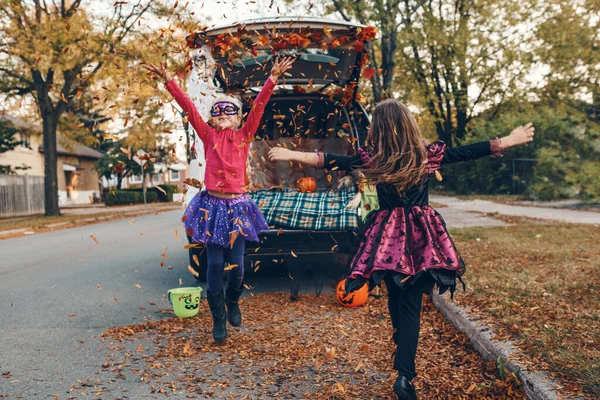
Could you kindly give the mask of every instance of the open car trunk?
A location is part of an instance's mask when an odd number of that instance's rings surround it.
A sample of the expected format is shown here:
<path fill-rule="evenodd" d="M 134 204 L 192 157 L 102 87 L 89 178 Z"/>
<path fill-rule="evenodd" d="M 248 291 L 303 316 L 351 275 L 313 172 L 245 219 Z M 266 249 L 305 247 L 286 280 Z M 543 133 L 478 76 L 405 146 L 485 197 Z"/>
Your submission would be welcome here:
<path fill-rule="evenodd" d="M 198 47 L 207 41 L 213 48 L 213 54 L 220 67 L 216 78 L 229 90 L 253 88 L 259 88 L 269 76 L 271 61 L 278 56 L 296 56 L 296 61 L 289 73 L 283 79 L 286 84 L 293 85 L 324 86 L 335 85 L 342 88 L 353 86 L 346 100 L 354 100 L 356 96 L 356 84 L 359 78 L 362 66 L 366 60 L 365 45 L 374 35 L 375 31 L 370 27 L 342 22 L 312 18 L 283 17 L 279 18 L 268 18 L 246 21 L 233 25 L 210 29 L 196 36 L 192 43 Z"/>
<path fill-rule="evenodd" d="M 268 222 L 275 230 L 283 229 L 321 231 L 354 230 L 358 227 L 357 210 L 348 210 L 344 207 L 358 193 L 355 185 L 338 189 L 339 182 L 346 174 L 342 171 L 335 171 L 314 168 L 300 163 L 282 162 L 272 162 L 268 160 L 268 152 L 272 147 L 281 146 L 297 151 L 310 152 L 318 151 L 343 155 L 355 155 L 356 137 L 356 130 L 347 106 L 326 96 L 305 94 L 302 96 L 292 95 L 274 95 L 266 108 L 263 122 L 251 144 L 247 170 L 248 184 L 252 197 L 260 207 Z M 311 177 L 316 181 L 316 191 L 312 193 L 300 193 L 296 186 L 297 179 Z"/>

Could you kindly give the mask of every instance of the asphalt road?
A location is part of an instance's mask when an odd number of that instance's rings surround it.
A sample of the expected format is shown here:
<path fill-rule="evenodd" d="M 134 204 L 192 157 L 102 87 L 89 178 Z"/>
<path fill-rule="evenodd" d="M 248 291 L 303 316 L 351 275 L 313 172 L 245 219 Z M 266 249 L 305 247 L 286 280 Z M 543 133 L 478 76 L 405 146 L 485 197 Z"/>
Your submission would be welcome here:
<path fill-rule="evenodd" d="M 197 281 L 187 272 L 188 256 L 182 245 L 187 243 L 179 222 L 180 211 L 92 225 L 31 236 L 0 241 L 0 373 L 0 393 L 9 398 L 39 399 L 68 398 L 71 386 L 96 376 L 109 350 L 100 335 L 110 327 L 133 324 L 166 316 L 158 310 L 171 308 L 165 296 L 168 289 L 181 286 L 197 286 Z M 289 282 L 286 270 L 266 270 L 248 281 L 258 291 L 288 290 Z M 89 398 L 137 398 L 147 394 L 147 388 L 140 387 L 138 376 L 129 376 L 114 388 L 114 394 L 107 390 L 104 395 Z M 311 290 L 312 279 L 307 276 L 301 290 Z"/>
<path fill-rule="evenodd" d="M 101 334 L 111 327 L 134 324 L 171 315 L 158 311 L 172 308 L 165 297 L 168 289 L 181 286 L 195 286 L 199 283 L 187 272 L 188 256 L 183 246 L 187 243 L 180 222 L 180 210 L 115 221 L 0 241 L 0 374 L 0 393 L 11 399 L 66 399 L 81 394 L 81 383 L 97 377 L 102 365 L 114 349 L 102 339 Z M 93 396 L 90 387 L 90 398 L 115 399 L 162 398 L 162 395 L 148 393 L 148 385 L 140 385 L 139 376 L 132 374 L 105 388 L 104 394 Z M 255 288 L 253 292 L 270 291 L 288 291 L 290 281 L 285 267 L 261 267 L 258 273 L 246 272 L 246 282 Z M 451 227 L 494 225 L 501 222 L 483 216 L 442 208 L 441 212 Z M 328 272 L 324 291 L 333 290 L 340 272 L 329 266 L 323 265 Z M 301 280 L 301 293 L 314 292 L 315 281 L 308 276 Z"/>

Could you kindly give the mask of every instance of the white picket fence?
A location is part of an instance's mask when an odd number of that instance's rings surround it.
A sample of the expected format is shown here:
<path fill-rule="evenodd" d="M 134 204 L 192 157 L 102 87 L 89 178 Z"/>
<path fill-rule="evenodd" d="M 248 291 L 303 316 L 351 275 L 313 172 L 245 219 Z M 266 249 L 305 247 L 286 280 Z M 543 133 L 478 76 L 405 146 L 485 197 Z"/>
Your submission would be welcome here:
<path fill-rule="evenodd" d="M 0 175 L 0 218 L 7 218 L 44 213 L 44 177 L 23 175 Z"/>

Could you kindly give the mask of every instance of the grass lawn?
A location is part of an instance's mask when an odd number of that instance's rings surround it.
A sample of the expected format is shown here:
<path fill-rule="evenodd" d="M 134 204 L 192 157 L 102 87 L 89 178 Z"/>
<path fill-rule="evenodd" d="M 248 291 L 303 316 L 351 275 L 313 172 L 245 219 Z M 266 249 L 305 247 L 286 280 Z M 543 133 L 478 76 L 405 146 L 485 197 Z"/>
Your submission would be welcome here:
<path fill-rule="evenodd" d="M 565 394 L 582 396 L 586 398 L 600 398 L 600 243 L 600 226 L 555 223 L 549 224 L 511 218 L 513 226 L 493 228 L 474 228 L 454 230 L 453 237 L 467 265 L 467 272 L 464 278 L 467 284 L 467 293 L 457 293 L 456 299 L 457 303 L 472 307 L 494 327 L 500 339 L 511 339 L 517 342 L 527 358 L 525 362 L 530 363 L 537 369 L 541 368 L 560 378 L 564 384 L 563 390 Z"/>

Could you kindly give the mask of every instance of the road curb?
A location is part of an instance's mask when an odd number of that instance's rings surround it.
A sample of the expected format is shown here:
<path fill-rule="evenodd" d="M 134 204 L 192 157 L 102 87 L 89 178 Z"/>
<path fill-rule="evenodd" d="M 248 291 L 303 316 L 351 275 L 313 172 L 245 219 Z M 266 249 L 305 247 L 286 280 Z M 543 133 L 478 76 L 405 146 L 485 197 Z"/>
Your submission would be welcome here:
<path fill-rule="evenodd" d="M 537 400 L 553 400 L 566 399 L 557 395 L 556 390 L 560 385 L 544 372 L 530 371 L 510 357 L 517 351 L 510 341 L 501 341 L 493 339 L 494 333 L 490 327 L 480 322 L 465 309 L 435 292 L 432 295 L 433 303 L 444 316 L 449 321 L 455 326 L 457 330 L 467 335 L 474 347 L 486 361 L 496 361 L 501 357 L 506 369 L 518 376 L 522 383 L 528 399 Z"/>

